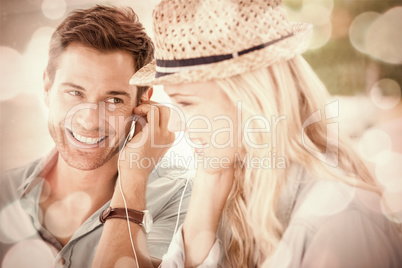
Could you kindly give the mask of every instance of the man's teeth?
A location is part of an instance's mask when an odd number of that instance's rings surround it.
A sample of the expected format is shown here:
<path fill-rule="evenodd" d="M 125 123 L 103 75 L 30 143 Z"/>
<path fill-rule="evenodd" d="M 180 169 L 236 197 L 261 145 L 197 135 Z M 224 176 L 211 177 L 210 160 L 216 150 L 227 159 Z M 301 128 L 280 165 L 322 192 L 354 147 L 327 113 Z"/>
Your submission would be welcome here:
<path fill-rule="evenodd" d="M 72 136 L 73 134 L 74 138 L 83 143 L 88 144 L 94 144 L 98 143 L 104 139 L 105 137 L 94 138 L 84 137 L 80 135 L 73 132 L 72 131 Z"/>

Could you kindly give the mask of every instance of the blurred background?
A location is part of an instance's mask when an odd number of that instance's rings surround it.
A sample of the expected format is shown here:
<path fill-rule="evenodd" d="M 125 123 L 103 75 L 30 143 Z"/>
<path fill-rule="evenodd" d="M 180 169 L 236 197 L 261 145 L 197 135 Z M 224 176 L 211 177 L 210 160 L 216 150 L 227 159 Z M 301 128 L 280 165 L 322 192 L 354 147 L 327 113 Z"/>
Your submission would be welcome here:
<path fill-rule="evenodd" d="M 373 164 L 372 169 L 389 191 L 389 197 L 395 201 L 395 212 L 402 211 L 402 109 L 401 98 L 402 74 L 402 0 L 284 0 L 291 20 L 307 22 L 314 24 L 314 32 L 309 49 L 304 55 L 332 94 L 340 102 L 340 128 L 353 138 L 357 149 L 365 159 Z M 0 171 L 23 165 L 45 154 L 54 146 L 47 130 L 47 111 L 43 101 L 42 74 L 47 62 L 48 44 L 54 30 L 70 11 L 79 8 L 88 8 L 96 4 L 109 4 L 119 6 L 131 6 L 139 16 L 148 33 L 152 37 L 151 13 L 158 0 L 105 1 L 83 0 L 0 0 L 0 147 Z M 155 95 L 156 100 L 167 100 L 162 89 L 158 88 Z"/>

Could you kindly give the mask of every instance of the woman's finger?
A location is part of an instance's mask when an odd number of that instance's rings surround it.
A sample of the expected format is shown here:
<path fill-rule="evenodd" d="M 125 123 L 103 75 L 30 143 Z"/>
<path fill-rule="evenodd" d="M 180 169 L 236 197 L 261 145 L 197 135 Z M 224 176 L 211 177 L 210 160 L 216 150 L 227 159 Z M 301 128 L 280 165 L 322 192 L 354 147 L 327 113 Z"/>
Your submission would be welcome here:
<path fill-rule="evenodd" d="M 149 103 L 151 102 L 147 101 L 134 108 L 134 114 L 138 116 L 141 116 L 146 118 L 148 123 L 152 122 L 151 123 L 155 126 L 159 126 L 159 111 L 156 105 L 153 104 L 155 103 Z"/>
<path fill-rule="evenodd" d="M 169 107 L 165 106 L 160 104 L 159 106 L 158 104 L 159 112 L 159 127 L 163 130 L 167 130 L 168 125 L 170 116 L 170 112 L 171 112 Z"/>

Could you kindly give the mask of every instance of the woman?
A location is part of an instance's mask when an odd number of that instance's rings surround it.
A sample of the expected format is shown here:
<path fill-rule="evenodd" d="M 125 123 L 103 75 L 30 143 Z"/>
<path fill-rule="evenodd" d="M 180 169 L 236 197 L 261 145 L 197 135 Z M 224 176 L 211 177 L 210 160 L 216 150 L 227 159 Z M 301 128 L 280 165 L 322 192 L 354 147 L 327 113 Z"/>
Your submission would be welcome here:
<path fill-rule="evenodd" d="M 381 192 L 375 181 L 343 135 L 338 134 L 337 123 L 330 120 L 337 116 L 337 103 L 329 103 L 326 89 L 300 54 L 307 48 L 311 27 L 305 24 L 288 22 L 280 0 L 228 1 L 184 1 L 174 0 L 160 2 L 154 11 L 154 34 L 156 49 L 156 61 L 140 70 L 131 78 L 131 83 L 138 86 L 162 85 L 175 103 L 182 109 L 191 125 L 187 126 L 188 138 L 196 148 L 198 162 L 192 197 L 185 221 L 174 237 L 168 253 L 164 256 L 162 267 L 191 267 L 200 265 L 204 267 L 267 267 L 402 267 L 402 247 L 395 225 L 384 216 L 381 209 Z"/>

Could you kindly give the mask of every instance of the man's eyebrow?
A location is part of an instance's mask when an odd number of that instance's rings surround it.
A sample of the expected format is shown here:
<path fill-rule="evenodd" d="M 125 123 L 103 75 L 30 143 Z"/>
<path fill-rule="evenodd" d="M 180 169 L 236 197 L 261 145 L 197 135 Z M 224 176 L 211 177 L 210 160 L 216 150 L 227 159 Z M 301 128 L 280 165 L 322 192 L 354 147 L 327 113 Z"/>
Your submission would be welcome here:
<path fill-rule="evenodd" d="M 71 87 L 82 90 L 83 91 L 85 91 L 85 87 L 84 89 L 82 86 L 67 82 L 65 82 L 60 85 L 65 86 Z"/>
<path fill-rule="evenodd" d="M 109 95 L 116 96 L 124 96 L 131 97 L 130 94 L 124 91 L 112 90 L 113 91 L 109 91 L 105 94 Z M 61 84 L 61 85 L 70 87 L 84 91 L 87 91 L 82 86 L 74 84 L 75 83 L 66 82 L 64 83 Z"/>
<path fill-rule="evenodd" d="M 109 91 L 108 90 L 107 95 L 111 95 L 116 96 L 120 95 L 128 97 L 130 97 L 132 96 L 128 93 L 124 91 Z"/>

